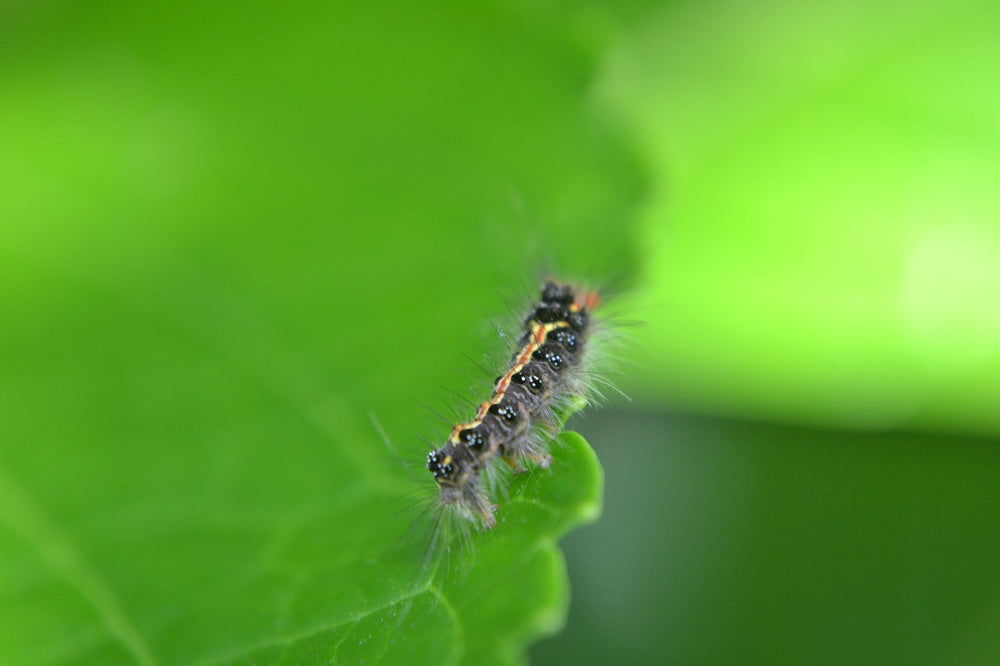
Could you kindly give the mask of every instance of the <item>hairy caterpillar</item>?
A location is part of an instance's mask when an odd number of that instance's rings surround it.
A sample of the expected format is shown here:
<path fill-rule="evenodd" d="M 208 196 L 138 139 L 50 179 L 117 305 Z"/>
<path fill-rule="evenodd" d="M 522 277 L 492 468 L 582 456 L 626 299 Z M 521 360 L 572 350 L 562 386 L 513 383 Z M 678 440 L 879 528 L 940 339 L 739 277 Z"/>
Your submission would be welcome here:
<path fill-rule="evenodd" d="M 546 450 L 546 438 L 535 429 L 540 424 L 553 431 L 558 426 L 552 409 L 585 392 L 579 372 L 592 328 L 591 314 L 601 300 L 594 291 L 578 291 L 569 285 L 548 281 L 542 287 L 539 301 L 524 320 L 524 331 L 506 373 L 496 379 L 491 397 L 480 406 L 473 420 L 456 425 L 444 446 L 428 453 L 426 465 L 439 487 L 439 501 L 446 507 L 453 507 L 465 517 L 474 520 L 478 517 L 484 529 L 491 529 L 497 521 L 493 515 L 496 507 L 487 496 L 483 476 L 497 459 L 505 461 L 516 472 L 525 471 L 523 461 L 531 461 L 545 469 L 552 460 Z"/>

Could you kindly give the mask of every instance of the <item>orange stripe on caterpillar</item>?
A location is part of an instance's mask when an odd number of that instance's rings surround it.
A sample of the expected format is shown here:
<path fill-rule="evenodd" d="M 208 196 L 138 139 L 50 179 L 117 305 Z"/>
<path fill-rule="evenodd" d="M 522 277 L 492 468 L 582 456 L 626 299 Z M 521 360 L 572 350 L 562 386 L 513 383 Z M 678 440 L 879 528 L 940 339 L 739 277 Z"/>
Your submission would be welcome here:
<path fill-rule="evenodd" d="M 552 405 L 564 397 L 582 393 L 572 375 L 580 368 L 591 326 L 590 313 L 601 302 L 598 292 L 575 293 L 573 287 L 549 281 L 542 286 L 540 299 L 525 319 L 525 333 L 507 371 L 497 379 L 491 397 L 479 407 L 473 420 L 455 426 L 444 446 L 428 454 L 427 465 L 440 489 L 439 499 L 444 506 L 452 506 L 468 518 L 480 517 L 484 528 L 489 529 L 495 524 L 494 506 L 487 498 L 481 475 L 497 458 L 503 459 L 517 471 L 524 471 L 522 461 L 529 460 L 546 467 L 550 459 L 544 440 L 534 429 L 537 424 L 552 424 Z"/>

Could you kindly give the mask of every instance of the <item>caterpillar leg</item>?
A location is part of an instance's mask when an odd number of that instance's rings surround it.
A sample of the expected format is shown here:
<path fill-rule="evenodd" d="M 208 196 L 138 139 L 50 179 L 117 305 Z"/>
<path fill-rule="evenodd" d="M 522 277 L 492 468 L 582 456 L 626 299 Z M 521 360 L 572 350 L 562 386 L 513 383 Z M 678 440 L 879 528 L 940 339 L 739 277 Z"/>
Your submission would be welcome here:
<path fill-rule="evenodd" d="M 468 487 L 464 489 L 457 503 L 461 512 L 469 518 L 473 518 L 477 516 L 481 519 L 482 529 L 487 530 L 492 529 L 496 523 L 494 513 L 498 507 L 491 502 L 481 488 L 477 487 Z"/>
<path fill-rule="evenodd" d="M 485 530 L 491 530 L 496 524 L 496 519 L 494 515 L 497 506 L 491 504 L 487 510 L 480 514 L 482 519 L 482 528 Z"/>
<path fill-rule="evenodd" d="M 551 464 L 552 456 L 547 452 L 544 440 L 535 433 L 527 433 L 522 437 L 505 445 L 502 455 L 503 458 L 516 474 L 526 471 L 523 461 L 530 461 L 542 469 L 546 469 Z"/>
<path fill-rule="evenodd" d="M 521 455 L 520 458 L 514 457 L 505 457 L 504 459 L 511 467 L 515 474 L 518 474 L 527 471 L 523 464 L 522 460 L 529 460 L 542 469 L 547 469 L 550 465 L 552 461 L 552 456 L 545 452 L 532 452 Z"/>

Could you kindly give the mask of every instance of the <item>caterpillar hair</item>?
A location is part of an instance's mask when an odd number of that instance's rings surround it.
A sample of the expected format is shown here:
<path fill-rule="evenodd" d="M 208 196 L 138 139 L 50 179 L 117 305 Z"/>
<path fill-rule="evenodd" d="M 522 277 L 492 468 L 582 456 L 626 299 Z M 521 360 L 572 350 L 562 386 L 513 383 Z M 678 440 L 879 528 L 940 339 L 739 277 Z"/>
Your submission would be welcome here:
<path fill-rule="evenodd" d="M 489 498 L 484 477 L 498 460 L 505 461 L 516 473 L 525 471 L 524 463 L 529 461 L 543 468 L 549 466 L 548 437 L 539 431 L 539 426 L 551 432 L 558 428 L 556 410 L 575 398 L 586 397 L 586 387 L 581 370 L 593 326 L 592 313 L 601 301 L 598 292 L 578 290 L 571 285 L 548 281 L 542 286 L 539 300 L 524 320 L 524 331 L 513 354 L 507 372 L 496 379 L 490 398 L 480 406 L 471 421 L 455 425 L 446 443 L 427 455 L 427 466 L 439 488 L 439 501 L 444 508 L 453 508 L 467 519 L 480 521 L 485 530 L 496 525 L 496 507 Z"/>

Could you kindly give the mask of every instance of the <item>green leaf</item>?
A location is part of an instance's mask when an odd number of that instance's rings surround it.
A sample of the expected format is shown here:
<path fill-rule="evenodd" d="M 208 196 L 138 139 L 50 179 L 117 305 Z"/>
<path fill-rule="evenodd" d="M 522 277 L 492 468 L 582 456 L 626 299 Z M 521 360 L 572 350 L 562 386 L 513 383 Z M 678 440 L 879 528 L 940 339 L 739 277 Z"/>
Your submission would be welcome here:
<path fill-rule="evenodd" d="M 433 521 L 420 515 L 435 491 L 423 458 L 451 430 L 424 410 L 457 407 L 445 420 L 467 417 L 509 352 L 489 322 L 507 317 L 504 294 L 515 312 L 534 292 L 542 258 L 561 276 L 588 276 L 587 266 L 618 273 L 630 263 L 629 213 L 640 190 L 637 165 L 585 98 L 593 58 L 588 48 L 549 17 L 514 7 L 450 8 L 371 3 L 294 10 L 263 3 L 201 3 L 190 8 L 142 3 L 101 17 L 75 5 L 10 9 L 0 45 L 0 181 L 4 219 L 0 231 L 0 662 L 13 664 L 420 663 L 509 663 L 519 661 L 527 643 L 560 625 L 569 598 L 557 538 L 599 511 L 600 469 L 583 440 L 564 434 L 553 467 L 514 479 L 492 532 L 438 541 L 429 558 Z M 368 414 L 374 414 L 418 476 L 413 482 L 382 440 Z"/>
<path fill-rule="evenodd" d="M 573 526 L 595 519 L 599 511 L 601 472 L 594 453 L 578 435 L 564 434 L 552 468 L 519 477 L 500 507 L 498 527 L 488 533 L 467 533 L 464 539 L 434 533 L 437 525 L 426 525 L 426 530 L 401 534 L 384 508 L 400 506 L 392 493 L 374 495 L 354 510 L 320 526 L 328 534 L 348 532 L 367 545 L 326 575 L 341 581 L 344 596 L 360 600 L 336 616 L 240 656 L 238 663 L 299 663 L 312 653 L 340 663 L 481 663 L 516 661 L 525 643 L 562 626 L 568 598 L 565 566 L 554 541 Z M 326 556 L 320 547 L 311 550 L 319 558 Z M 452 530 L 469 528 L 458 524 Z"/>
<path fill-rule="evenodd" d="M 630 124 L 654 182 L 642 219 L 648 257 L 635 310 L 649 325 L 640 333 L 648 358 L 637 371 L 643 387 L 633 394 L 711 412 L 862 428 L 886 428 L 909 424 L 924 428 L 996 434 L 1000 374 L 1000 190 L 992 185 L 1000 180 L 1000 89 L 996 84 L 998 5 L 978 2 L 805 3 L 770 0 L 764 2 L 672 3 L 655 7 L 625 33 L 601 71 L 600 96 Z"/>

